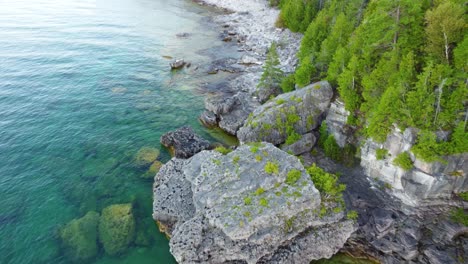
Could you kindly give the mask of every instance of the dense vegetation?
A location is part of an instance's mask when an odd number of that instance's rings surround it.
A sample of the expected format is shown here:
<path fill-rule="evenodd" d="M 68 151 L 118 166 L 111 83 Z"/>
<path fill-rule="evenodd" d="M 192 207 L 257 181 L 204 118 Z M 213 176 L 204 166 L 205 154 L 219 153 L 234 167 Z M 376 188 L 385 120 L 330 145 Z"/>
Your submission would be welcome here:
<path fill-rule="evenodd" d="M 468 151 L 468 136 L 466 129 L 468 110 L 467 104 L 468 94 L 468 46 L 467 21 L 465 0 L 289 0 L 269 1 L 273 5 L 278 5 L 281 10 L 277 25 L 284 25 L 293 31 L 305 33 L 298 56 L 299 64 L 295 74 L 284 78 L 282 86 L 283 90 L 291 89 L 293 82 L 301 87 L 317 80 L 327 79 L 337 90 L 347 109 L 351 114 L 347 122 L 356 128 L 359 132 L 372 138 L 378 142 L 383 142 L 395 124 L 401 129 L 412 127 L 419 128 L 420 133 L 417 144 L 412 150 L 419 158 L 428 161 L 438 160 L 438 156 Z M 453 131 L 448 141 L 443 141 L 435 135 L 437 131 Z"/>

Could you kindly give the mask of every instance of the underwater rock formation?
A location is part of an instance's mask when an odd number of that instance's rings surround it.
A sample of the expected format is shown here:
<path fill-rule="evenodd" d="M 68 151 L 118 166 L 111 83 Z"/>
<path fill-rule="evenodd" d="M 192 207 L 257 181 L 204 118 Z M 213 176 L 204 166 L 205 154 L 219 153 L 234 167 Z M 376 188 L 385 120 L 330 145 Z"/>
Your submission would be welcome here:
<path fill-rule="evenodd" d="M 132 204 L 116 204 L 104 208 L 99 223 L 99 237 L 100 241 L 103 245 L 105 252 L 110 255 L 117 255 L 123 253 L 134 239 L 135 235 L 135 221 L 132 210 Z"/>
<path fill-rule="evenodd" d="M 60 230 L 59 235 L 62 241 L 65 254 L 71 261 L 80 262 L 87 261 L 96 256 L 98 252 L 97 237 L 99 219 L 99 215 L 97 212 L 91 211 L 81 218 L 75 219 L 70 222 Z"/>

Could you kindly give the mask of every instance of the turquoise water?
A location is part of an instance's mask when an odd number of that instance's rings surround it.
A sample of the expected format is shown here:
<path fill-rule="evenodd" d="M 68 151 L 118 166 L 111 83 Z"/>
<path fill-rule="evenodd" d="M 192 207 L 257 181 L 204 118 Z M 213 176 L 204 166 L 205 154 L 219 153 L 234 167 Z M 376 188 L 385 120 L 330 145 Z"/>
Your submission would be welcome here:
<path fill-rule="evenodd" d="M 169 72 L 168 61 L 162 56 L 183 57 L 195 64 L 204 64 L 210 61 L 211 46 L 222 45 L 217 36 L 217 29 L 206 19 L 210 11 L 185 0 L 26 0 L 10 1 L 0 0 L 0 193 L 2 205 L 0 211 L 0 263 L 70 263 L 61 249 L 61 242 L 57 235 L 60 227 L 92 210 L 100 212 L 104 207 L 118 203 L 133 203 L 137 233 L 145 234 L 149 242 L 145 245 L 133 244 L 121 257 L 108 257 L 101 248 L 95 263 L 173 263 L 166 238 L 159 233 L 151 218 L 152 179 L 142 177 L 147 171 L 135 165 L 135 155 L 142 146 L 161 149 L 160 162 L 170 159 L 168 152 L 160 146 L 159 138 L 163 133 L 188 123 L 209 140 L 223 139 L 223 134 L 202 128 L 196 118 L 203 108 L 202 84 L 213 80 L 192 68 L 184 72 Z M 175 33 L 188 32 L 194 34 L 188 39 L 176 38 Z M 228 55 L 229 49 L 223 48 L 223 54 Z"/>

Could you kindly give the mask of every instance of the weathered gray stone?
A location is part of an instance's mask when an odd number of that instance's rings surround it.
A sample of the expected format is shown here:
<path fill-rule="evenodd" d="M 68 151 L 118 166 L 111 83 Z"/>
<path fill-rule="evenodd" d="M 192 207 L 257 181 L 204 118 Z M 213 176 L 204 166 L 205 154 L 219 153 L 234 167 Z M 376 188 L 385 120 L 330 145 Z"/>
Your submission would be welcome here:
<path fill-rule="evenodd" d="M 338 100 L 331 103 L 330 108 L 328 111 L 325 121 L 327 125 L 327 129 L 329 134 L 334 136 L 337 143 L 343 149 L 352 136 L 352 132 L 351 128 L 347 124 L 347 120 L 350 113 L 344 108 L 344 103 Z"/>
<path fill-rule="evenodd" d="M 213 112 L 206 110 L 204 111 L 203 111 L 199 118 L 202 123 L 206 126 L 210 127 L 218 125 L 217 124 L 217 119 L 216 115 Z"/>
<path fill-rule="evenodd" d="M 205 108 L 210 111 L 216 115 L 217 120 L 219 120 L 218 126 L 229 134 L 236 135 L 237 131 L 244 123 L 248 116 L 259 103 L 254 101 L 248 93 L 240 92 L 234 95 L 227 94 L 223 94 L 207 98 L 205 101 Z"/>
<path fill-rule="evenodd" d="M 281 147 L 281 149 L 293 155 L 298 155 L 311 151 L 315 144 L 317 140 L 313 133 L 308 133 L 303 135 L 302 135 L 301 139 L 300 139 L 296 142 L 290 145 L 285 145 Z"/>
<path fill-rule="evenodd" d="M 361 149 L 361 165 L 368 176 L 379 180 L 389 184 L 392 186 L 391 192 L 405 203 L 414 206 L 425 200 L 434 199 L 446 199 L 451 197 L 452 193 L 457 192 L 468 191 L 468 182 L 466 172 L 468 169 L 468 153 L 442 157 L 447 163 L 441 162 L 426 163 L 415 158 L 411 151 L 412 146 L 415 144 L 417 136 L 417 129 L 409 128 L 402 132 L 396 129 L 389 135 L 384 143 L 380 144 L 376 143 L 370 139 L 365 142 Z M 392 162 L 401 152 L 409 151 L 414 162 L 414 168 L 408 171 L 402 169 Z M 377 149 L 385 149 L 389 151 L 387 157 L 381 160 L 377 160 L 376 155 Z"/>
<path fill-rule="evenodd" d="M 215 151 L 203 151 L 187 160 L 174 159 L 162 168 L 155 178 L 153 217 L 171 227 L 165 230 L 171 235 L 171 252 L 179 263 L 309 263 L 312 259 L 328 258 L 337 252 L 354 230 L 353 221 L 343 220 L 344 213 L 332 214 L 321 218 L 318 214 L 321 202 L 320 195 L 304 168 L 297 158 L 282 151 L 268 143 L 259 143 L 251 146 L 243 145 L 225 156 Z M 288 172 L 297 170 L 300 176 L 295 182 L 290 180 L 286 183 Z M 278 167 L 270 172 L 264 168 L 268 164 Z"/>
<path fill-rule="evenodd" d="M 324 112 L 328 110 L 333 93 L 333 90 L 328 82 L 324 81 L 312 84 L 299 90 L 279 95 L 274 99 L 255 109 L 253 113 L 239 131 L 237 135 L 241 142 L 251 142 L 264 141 L 272 143 L 276 145 L 285 142 L 289 134 L 288 130 L 293 128 L 296 134 L 304 134 L 309 132 L 318 127 L 323 117 Z"/>
<path fill-rule="evenodd" d="M 185 66 L 186 64 L 186 62 L 182 59 L 178 59 L 170 63 L 171 70 L 172 69 L 179 69 Z"/>
<path fill-rule="evenodd" d="M 202 138 L 194 132 L 192 128 L 188 126 L 184 126 L 174 131 L 169 132 L 160 137 L 160 141 L 164 146 L 168 148 L 174 152 L 175 157 L 180 158 L 188 158 L 201 151 L 210 148 L 210 143 L 206 140 Z"/>

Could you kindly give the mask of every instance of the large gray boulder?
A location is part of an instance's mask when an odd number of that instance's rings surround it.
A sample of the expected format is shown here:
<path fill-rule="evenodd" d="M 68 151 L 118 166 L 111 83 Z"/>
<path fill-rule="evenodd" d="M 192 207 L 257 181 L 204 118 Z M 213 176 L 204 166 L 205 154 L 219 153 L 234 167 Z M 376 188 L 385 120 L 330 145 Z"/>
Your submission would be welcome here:
<path fill-rule="evenodd" d="M 291 134 L 296 133 L 300 135 L 305 134 L 318 127 L 323 118 L 323 114 L 328 110 L 333 94 L 332 88 L 328 82 L 324 81 L 315 83 L 298 90 L 277 96 L 276 98 L 255 109 L 249 117 L 243 127 L 240 128 L 237 135 L 241 142 L 250 142 L 265 141 L 277 145 L 286 141 Z"/>
<path fill-rule="evenodd" d="M 168 148 L 177 158 L 188 158 L 201 151 L 210 148 L 210 143 L 195 133 L 192 128 L 188 126 L 184 126 L 174 131 L 169 132 L 161 136 L 160 140 L 161 144 Z"/>
<path fill-rule="evenodd" d="M 252 99 L 248 93 L 240 92 L 234 95 L 230 94 L 219 94 L 215 96 L 209 97 L 205 100 L 205 107 L 206 111 L 200 116 L 200 120 L 205 124 L 211 126 L 216 124 L 226 132 L 232 135 L 236 135 L 238 130 L 242 126 L 249 115 L 255 108 L 259 106 L 259 103 Z"/>
<path fill-rule="evenodd" d="M 213 151 L 203 151 L 186 160 L 173 159 L 162 168 L 155 178 L 153 212 L 153 217 L 167 227 L 163 230 L 171 236 L 170 244 L 171 252 L 179 263 L 308 263 L 314 259 L 328 258 L 337 252 L 355 229 L 353 221 L 343 219 L 344 213 L 333 213 L 320 217 L 321 197 L 303 166 L 297 158 L 282 151 L 268 143 L 258 143 L 251 145 L 243 145 L 226 155 Z"/>

